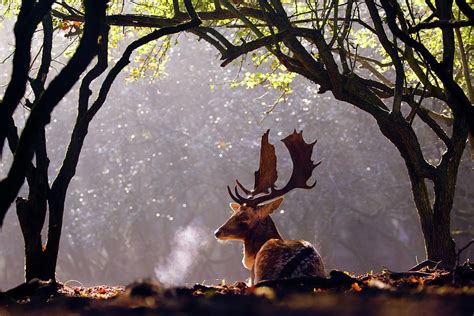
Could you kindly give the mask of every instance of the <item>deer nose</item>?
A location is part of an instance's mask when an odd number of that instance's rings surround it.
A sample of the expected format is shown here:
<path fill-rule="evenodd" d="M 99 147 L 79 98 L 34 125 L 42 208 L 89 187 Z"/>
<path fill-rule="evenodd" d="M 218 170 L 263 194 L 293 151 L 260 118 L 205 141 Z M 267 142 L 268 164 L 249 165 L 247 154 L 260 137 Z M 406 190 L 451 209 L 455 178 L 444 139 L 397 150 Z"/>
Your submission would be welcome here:
<path fill-rule="evenodd" d="M 217 229 L 214 233 L 214 234 L 217 239 L 221 237 L 222 236 L 222 232 L 221 229 Z"/>

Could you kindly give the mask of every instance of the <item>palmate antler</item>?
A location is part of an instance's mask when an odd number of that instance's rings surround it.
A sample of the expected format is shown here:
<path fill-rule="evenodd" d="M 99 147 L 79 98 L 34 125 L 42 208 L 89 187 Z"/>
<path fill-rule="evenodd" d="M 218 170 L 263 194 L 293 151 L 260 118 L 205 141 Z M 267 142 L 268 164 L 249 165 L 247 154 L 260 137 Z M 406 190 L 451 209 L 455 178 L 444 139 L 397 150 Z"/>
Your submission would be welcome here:
<path fill-rule="evenodd" d="M 300 133 L 294 132 L 282 140 L 289 151 L 293 165 L 293 172 L 287 184 L 281 189 L 275 188 L 275 183 L 278 177 L 276 167 L 277 160 L 274 146 L 268 142 L 269 129 L 262 137 L 259 169 L 255 173 L 255 182 L 253 190 L 247 190 L 237 179 L 234 194 L 228 185 L 227 189 L 232 199 L 239 204 L 254 207 L 266 201 L 282 196 L 295 188 L 310 189 L 316 185 L 316 180 L 312 185 L 308 185 L 307 182 L 311 176 L 313 171 L 320 163 L 315 164 L 311 159 L 313 148 L 317 141 L 309 144 L 304 141 L 302 131 Z M 239 187 L 249 197 L 243 197 L 239 192 Z"/>

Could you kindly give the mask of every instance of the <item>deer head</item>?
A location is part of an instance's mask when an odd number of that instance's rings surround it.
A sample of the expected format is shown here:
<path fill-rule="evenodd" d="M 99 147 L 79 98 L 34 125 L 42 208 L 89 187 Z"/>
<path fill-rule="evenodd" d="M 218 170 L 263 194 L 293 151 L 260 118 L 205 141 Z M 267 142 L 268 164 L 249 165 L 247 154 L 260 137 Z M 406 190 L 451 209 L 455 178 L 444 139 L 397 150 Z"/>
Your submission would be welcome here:
<path fill-rule="evenodd" d="M 215 233 L 216 238 L 223 240 L 241 240 L 245 242 L 261 238 L 263 242 L 271 238 L 281 238 L 273 222 L 269 216 L 274 210 L 278 208 L 283 200 L 283 195 L 296 188 L 309 189 L 313 188 L 316 184 L 308 185 L 307 183 L 315 167 L 319 165 L 314 163 L 311 159 L 312 152 L 316 141 L 309 144 L 304 141 L 302 134 L 295 131 L 282 140 L 289 151 L 293 165 L 293 171 L 287 184 L 280 189 L 276 188 L 275 183 L 278 177 L 276 167 L 277 161 L 275 153 L 275 147 L 268 142 L 269 129 L 262 137 L 259 169 L 254 173 L 255 181 L 253 190 L 246 189 L 237 179 L 233 193 L 228 185 L 228 192 L 235 203 L 230 203 L 233 214 Z M 248 196 L 244 198 L 239 192 L 239 188 Z"/>
<path fill-rule="evenodd" d="M 251 235 L 261 234 L 265 231 L 268 231 L 274 234 L 269 238 L 280 238 L 277 231 L 269 216 L 273 211 L 277 209 L 283 200 L 283 196 L 277 199 L 268 203 L 263 204 L 256 207 L 251 207 L 235 203 L 229 203 L 233 213 L 232 215 L 215 233 L 216 238 L 223 240 L 236 240 L 245 241 L 251 238 Z"/>

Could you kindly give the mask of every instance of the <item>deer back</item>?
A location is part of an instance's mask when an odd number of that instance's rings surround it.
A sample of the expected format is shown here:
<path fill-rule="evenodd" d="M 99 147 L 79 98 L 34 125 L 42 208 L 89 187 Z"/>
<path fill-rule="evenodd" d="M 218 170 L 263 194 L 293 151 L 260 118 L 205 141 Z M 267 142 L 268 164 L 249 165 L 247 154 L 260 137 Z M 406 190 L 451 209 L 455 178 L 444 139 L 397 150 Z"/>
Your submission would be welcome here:
<path fill-rule="evenodd" d="M 325 277 L 326 273 L 321 257 L 311 243 L 301 240 L 292 240 L 270 239 L 261 247 L 256 256 L 254 270 L 254 282 L 256 283 L 261 281 L 300 277 L 307 276 L 316 276 Z"/>

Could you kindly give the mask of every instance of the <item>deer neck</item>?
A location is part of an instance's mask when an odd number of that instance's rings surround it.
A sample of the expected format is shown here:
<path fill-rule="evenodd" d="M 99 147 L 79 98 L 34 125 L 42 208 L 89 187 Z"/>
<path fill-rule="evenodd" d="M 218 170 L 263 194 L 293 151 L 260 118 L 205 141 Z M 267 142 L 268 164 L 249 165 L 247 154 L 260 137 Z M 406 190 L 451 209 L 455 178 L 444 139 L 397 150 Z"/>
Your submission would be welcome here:
<path fill-rule="evenodd" d="M 268 240 L 273 239 L 283 239 L 277 229 L 272 219 L 268 216 L 263 219 L 258 221 L 249 231 L 244 241 L 244 253 L 243 264 L 247 269 L 251 270 L 255 260 L 255 258 L 260 249 Z"/>

